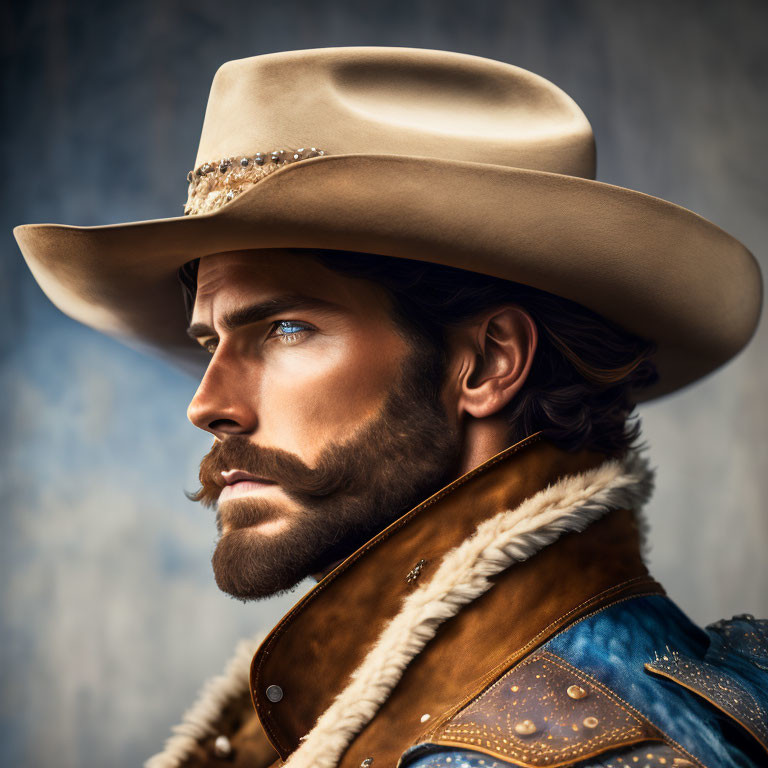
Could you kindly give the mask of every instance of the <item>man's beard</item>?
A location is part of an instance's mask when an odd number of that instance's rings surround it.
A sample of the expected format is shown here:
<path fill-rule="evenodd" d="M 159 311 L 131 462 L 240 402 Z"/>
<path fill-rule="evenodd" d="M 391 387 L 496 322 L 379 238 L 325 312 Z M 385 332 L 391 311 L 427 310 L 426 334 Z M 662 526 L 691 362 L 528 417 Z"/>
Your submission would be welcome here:
<path fill-rule="evenodd" d="M 223 532 L 222 513 L 217 511 L 217 527 L 220 535 L 211 561 L 219 589 L 241 600 L 256 599 L 289 590 L 310 574 L 319 572 L 347 556 L 403 514 L 449 482 L 457 473 L 460 442 L 457 428 L 450 423 L 437 391 L 434 361 L 411 353 L 397 385 L 390 393 L 379 416 L 356 431 L 348 441 L 332 443 L 323 450 L 314 468 L 308 466 L 297 456 L 284 450 L 254 446 L 246 436 L 233 436 L 216 443 L 200 464 L 200 490 L 188 496 L 208 507 L 215 506 L 222 488 L 221 472 L 234 468 L 276 482 L 300 509 L 287 512 L 278 503 L 251 496 L 226 501 L 227 532 Z M 284 531 L 263 536 L 249 526 L 283 517 L 289 522 Z"/>

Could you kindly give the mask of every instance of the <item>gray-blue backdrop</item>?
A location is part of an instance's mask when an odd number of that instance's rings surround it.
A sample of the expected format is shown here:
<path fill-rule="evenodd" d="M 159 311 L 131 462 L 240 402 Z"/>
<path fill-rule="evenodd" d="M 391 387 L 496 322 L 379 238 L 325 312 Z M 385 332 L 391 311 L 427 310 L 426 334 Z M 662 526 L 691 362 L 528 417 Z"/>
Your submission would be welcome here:
<path fill-rule="evenodd" d="M 186 196 L 185 174 L 193 164 L 210 82 L 218 65 L 230 59 L 287 49 L 360 44 L 399 45 L 449 49 L 496 58 L 533 70 L 557 83 L 583 107 L 597 134 L 599 179 L 670 199 L 709 218 L 745 242 L 767 269 L 768 100 L 766 96 L 768 3 L 700 0 L 449 2 L 445 0 L 231 2 L 120 0 L 99 4 L 36 0 L 3 4 L 0 26 L 3 60 L 1 293 L 2 511 L 0 519 L 0 672 L 1 686 L 0 764 L 19 766 L 134 766 L 158 749 L 205 677 L 218 671 L 239 637 L 273 625 L 308 585 L 284 599 L 246 605 L 227 599 L 213 585 L 209 562 L 215 532 L 211 514 L 185 500 L 181 490 L 194 487 L 198 462 L 210 445 L 184 418 L 196 382 L 73 322 L 55 310 L 32 280 L 11 236 L 12 225 L 35 222 L 99 224 L 179 215 Z M 702 623 L 745 610 L 768 616 L 768 428 L 768 330 L 763 323 L 748 349 L 720 372 L 682 393 L 640 410 L 652 460 L 658 467 L 658 487 L 650 509 L 652 570 L 690 615 Z"/>

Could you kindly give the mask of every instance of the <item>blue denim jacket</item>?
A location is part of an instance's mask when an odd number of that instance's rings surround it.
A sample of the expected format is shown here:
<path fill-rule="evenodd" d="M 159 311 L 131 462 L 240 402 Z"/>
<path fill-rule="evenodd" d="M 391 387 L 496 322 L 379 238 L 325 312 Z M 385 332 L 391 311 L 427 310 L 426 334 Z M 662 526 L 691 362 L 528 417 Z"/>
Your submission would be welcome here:
<path fill-rule="evenodd" d="M 692 623 L 669 598 L 660 594 L 627 599 L 590 615 L 551 638 L 540 650 L 553 659 L 558 659 L 600 683 L 662 733 L 667 745 L 649 741 L 607 752 L 586 760 L 578 759 L 565 763 L 590 768 L 618 768 L 622 766 L 694 766 L 698 763 L 709 768 L 755 768 L 768 766 L 768 621 L 744 615 L 710 625 L 704 630 Z M 406 750 L 399 763 L 400 768 L 495 768 L 529 763 L 508 761 L 488 750 L 483 752 L 424 742 Z"/>

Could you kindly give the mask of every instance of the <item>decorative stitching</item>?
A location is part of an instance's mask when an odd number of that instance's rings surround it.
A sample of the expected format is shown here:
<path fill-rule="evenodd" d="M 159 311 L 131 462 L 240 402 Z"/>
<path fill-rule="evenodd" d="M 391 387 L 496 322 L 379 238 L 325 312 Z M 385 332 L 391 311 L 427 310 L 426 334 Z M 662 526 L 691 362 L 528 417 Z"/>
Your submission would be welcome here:
<path fill-rule="evenodd" d="M 577 669 L 553 654 L 540 650 L 509 671 L 476 701 L 472 711 L 465 710 L 459 720 L 450 722 L 444 727 L 437 741 L 465 745 L 472 749 L 489 747 L 495 756 L 509 758 L 534 766 L 555 766 L 601 754 L 611 747 L 617 748 L 652 740 L 662 742 L 661 734 L 641 714 L 628 711 L 613 691 L 597 681 L 591 681 Z M 582 681 L 590 692 L 590 699 L 584 704 L 577 704 L 565 692 L 565 681 Z M 529 709 L 531 696 L 549 704 L 545 713 L 537 715 Z M 497 718 L 485 720 L 482 700 L 486 700 Z M 512 725 L 515 719 L 533 716 L 535 721 L 523 720 Z M 518 726 L 529 724 L 532 731 L 519 731 Z M 600 699 L 605 699 L 613 706 L 600 705 Z M 598 704 L 599 722 L 593 715 Z M 562 678 L 554 673 L 553 669 L 561 670 Z M 574 723 L 583 719 L 583 726 Z M 535 688 L 525 688 L 527 682 Z M 572 705 L 575 711 L 568 712 Z"/>
<path fill-rule="evenodd" d="M 552 639 L 551 629 L 557 625 L 564 619 L 573 614 L 592 602 L 597 602 L 612 592 L 618 592 L 632 584 L 644 581 L 655 584 L 655 580 L 648 576 L 634 577 L 607 589 L 567 612 L 550 624 L 522 647 L 508 656 L 492 670 L 481 678 L 480 683 L 475 686 L 473 693 L 462 699 L 459 703 L 442 713 L 431 723 L 429 728 L 413 742 L 414 745 L 428 739 L 440 729 L 445 722 L 486 693 L 494 683 L 487 689 L 486 686 L 498 677 L 502 677 L 519 661 L 528 653 L 533 651 L 538 646 Z M 637 593 L 606 603 L 588 615 L 594 615 L 620 603 L 636 598 L 659 594 L 659 590 Z M 562 631 L 568 631 L 575 623 L 563 626 Z M 658 584 L 662 594 L 664 589 Z"/>
<path fill-rule="evenodd" d="M 714 707 L 741 725 L 764 749 L 768 750 L 764 736 L 766 728 L 766 711 L 747 689 L 734 680 L 705 662 L 698 662 L 688 659 L 675 651 L 671 651 L 672 662 L 665 662 L 657 657 L 656 661 L 643 665 L 647 670 L 672 681 L 707 701 Z M 705 686 L 700 678 L 701 672 L 698 668 L 691 674 L 682 666 L 687 663 L 691 665 L 695 664 L 711 674 L 715 675 L 714 685 Z M 753 711 L 740 712 L 725 695 L 738 694 Z M 740 703 L 739 699 L 735 697 L 734 702 Z"/>
<path fill-rule="evenodd" d="M 704 768 L 701 762 L 676 741 L 669 736 L 665 731 L 658 726 L 649 718 L 644 715 L 638 710 L 620 697 L 616 693 L 612 692 L 614 696 L 626 706 L 631 711 L 651 724 L 663 737 L 664 742 L 676 748 L 694 762 L 697 767 Z M 599 685 L 604 685 L 588 673 L 578 669 L 578 672 L 585 678 Z M 560 660 L 563 664 L 569 664 L 566 660 L 551 651 L 545 651 L 548 655 Z"/>
<path fill-rule="evenodd" d="M 658 589 L 640 594 L 634 594 L 605 605 L 592 611 L 590 615 L 594 615 L 612 605 L 616 604 L 635 597 L 646 596 L 653 594 L 666 594 L 662 586 L 655 581 L 651 576 L 638 576 L 627 580 L 605 590 L 594 597 L 584 601 L 575 608 L 567 612 L 561 617 L 552 623 L 529 642 L 528 645 L 523 647 L 523 650 L 532 649 L 538 642 L 553 626 L 569 616 L 578 612 L 592 602 L 599 602 L 599 599 L 610 592 L 619 592 L 633 584 L 638 583 L 647 582 L 651 586 L 659 587 Z"/>

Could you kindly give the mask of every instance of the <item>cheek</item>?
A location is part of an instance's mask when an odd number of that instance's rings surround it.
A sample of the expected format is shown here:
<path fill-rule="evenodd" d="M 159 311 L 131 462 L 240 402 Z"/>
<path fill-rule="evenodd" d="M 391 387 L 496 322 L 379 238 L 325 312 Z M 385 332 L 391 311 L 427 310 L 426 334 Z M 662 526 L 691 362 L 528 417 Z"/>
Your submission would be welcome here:
<path fill-rule="evenodd" d="M 367 420 L 377 415 L 400 372 L 400 364 L 405 354 L 405 344 L 399 337 L 391 338 L 364 339 L 353 337 L 342 340 L 334 338 L 317 337 L 310 342 L 274 351 L 266 367 L 260 399 L 260 442 L 295 453 L 311 465 L 329 441 L 341 441 L 348 437 Z"/>

